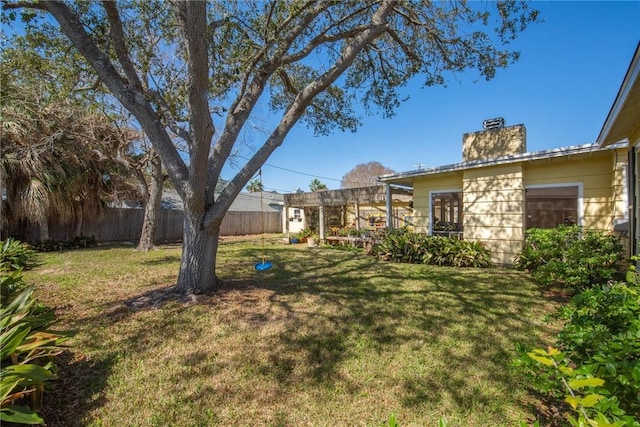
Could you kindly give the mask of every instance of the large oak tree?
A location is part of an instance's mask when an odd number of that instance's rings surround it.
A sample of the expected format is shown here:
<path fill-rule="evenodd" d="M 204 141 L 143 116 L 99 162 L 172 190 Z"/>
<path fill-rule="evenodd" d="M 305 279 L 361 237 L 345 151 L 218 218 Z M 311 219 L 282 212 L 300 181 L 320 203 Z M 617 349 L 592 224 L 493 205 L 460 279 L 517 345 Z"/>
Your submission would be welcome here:
<path fill-rule="evenodd" d="M 326 134 L 335 128 L 355 130 L 360 123 L 353 107 L 361 103 L 367 111 L 381 111 L 384 116 L 391 116 L 401 100 L 399 89 L 415 76 L 423 79 L 425 85 L 445 84 L 447 76 L 469 68 L 488 79 L 519 56 L 505 45 L 538 16 L 524 3 L 508 0 L 480 4 L 457 1 L 401 1 L 397 0 L 319 1 L 300 0 L 249 2 L 227 1 L 151 1 L 103 2 L 19 1 L 3 0 L 4 10 L 38 10 L 52 17 L 110 92 L 135 117 L 162 160 L 171 181 L 185 204 L 183 251 L 176 289 L 182 292 L 202 292 L 216 288 L 216 255 L 221 222 L 235 197 L 283 141 L 296 122 L 304 122 L 318 134 Z M 215 191 L 222 172 L 260 102 L 268 102 L 274 113 L 274 124 L 261 143 L 220 193 Z M 214 126 L 214 114 L 223 118 L 218 129 Z"/>

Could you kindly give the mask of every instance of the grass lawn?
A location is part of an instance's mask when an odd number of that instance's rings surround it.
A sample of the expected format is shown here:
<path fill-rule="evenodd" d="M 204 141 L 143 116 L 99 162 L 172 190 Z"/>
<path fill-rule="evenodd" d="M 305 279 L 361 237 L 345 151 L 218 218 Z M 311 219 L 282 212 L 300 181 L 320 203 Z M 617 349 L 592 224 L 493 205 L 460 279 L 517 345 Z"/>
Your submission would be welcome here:
<path fill-rule="evenodd" d="M 511 426 L 533 417 L 535 400 L 526 394 L 526 383 L 510 366 L 516 341 L 539 347 L 550 341 L 552 329 L 543 319 L 553 308 L 524 273 L 506 269 L 464 269 L 385 263 L 359 253 L 278 243 L 279 239 L 269 237 L 265 251 L 274 268 L 257 273 L 252 266 L 260 259 L 259 238 L 226 240 L 220 245 L 218 271 L 224 286 L 213 295 L 198 296 L 196 301 L 169 300 L 158 306 L 137 308 L 131 301 L 174 284 L 178 269 L 180 246 L 163 246 L 148 253 L 135 252 L 132 247 L 111 246 L 41 255 L 42 264 L 25 274 L 28 282 L 37 284 L 37 299 L 56 310 L 62 329 L 75 329 L 77 334 L 58 361 L 60 378 L 45 396 L 44 416 L 48 426 L 199 426 L 222 425 L 245 426 L 381 426 L 394 412 L 402 426 L 436 426 L 441 415 L 453 426 Z"/>

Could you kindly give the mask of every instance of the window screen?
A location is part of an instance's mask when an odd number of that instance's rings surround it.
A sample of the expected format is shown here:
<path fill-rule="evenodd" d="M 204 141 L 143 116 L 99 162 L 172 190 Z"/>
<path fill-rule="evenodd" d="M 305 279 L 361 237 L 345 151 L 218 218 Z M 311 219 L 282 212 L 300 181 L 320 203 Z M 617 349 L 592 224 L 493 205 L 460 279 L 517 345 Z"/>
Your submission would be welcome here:
<path fill-rule="evenodd" d="M 553 228 L 559 225 L 576 225 L 578 216 L 578 186 L 561 186 L 555 187 L 551 186 L 540 188 L 530 188 L 526 189 L 526 203 L 525 207 L 526 221 L 526 228 Z"/>

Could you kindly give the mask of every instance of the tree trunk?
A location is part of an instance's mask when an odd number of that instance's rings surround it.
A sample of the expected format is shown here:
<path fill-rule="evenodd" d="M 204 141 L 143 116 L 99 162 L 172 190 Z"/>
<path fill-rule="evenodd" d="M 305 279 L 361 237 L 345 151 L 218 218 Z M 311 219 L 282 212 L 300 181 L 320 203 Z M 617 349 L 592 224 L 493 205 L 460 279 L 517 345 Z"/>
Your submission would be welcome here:
<path fill-rule="evenodd" d="M 157 227 L 157 216 L 160 206 L 163 190 L 163 179 L 161 162 L 159 156 L 154 155 L 151 161 L 152 171 L 150 179 L 148 184 L 146 193 L 148 196 L 145 204 L 145 208 L 142 231 L 137 250 L 146 251 L 153 248 L 155 243 Z"/>
<path fill-rule="evenodd" d="M 40 227 L 39 233 L 39 237 L 41 242 L 45 241 L 50 240 L 50 236 L 49 229 L 48 219 L 44 219 L 39 222 L 39 229 Z"/>
<path fill-rule="evenodd" d="M 215 289 L 219 283 L 215 273 L 218 239 L 220 231 L 220 224 L 218 223 L 212 226 L 209 232 L 202 227 L 202 218 L 194 220 L 185 212 L 183 243 L 182 248 L 182 255 L 178 280 L 176 286 L 176 290 L 182 294 L 195 293 L 203 293 Z"/>
<path fill-rule="evenodd" d="M 70 237 L 72 238 L 83 235 L 82 234 L 83 218 L 83 214 L 82 210 L 80 210 L 77 215 L 76 222 L 75 220 L 74 235 Z"/>

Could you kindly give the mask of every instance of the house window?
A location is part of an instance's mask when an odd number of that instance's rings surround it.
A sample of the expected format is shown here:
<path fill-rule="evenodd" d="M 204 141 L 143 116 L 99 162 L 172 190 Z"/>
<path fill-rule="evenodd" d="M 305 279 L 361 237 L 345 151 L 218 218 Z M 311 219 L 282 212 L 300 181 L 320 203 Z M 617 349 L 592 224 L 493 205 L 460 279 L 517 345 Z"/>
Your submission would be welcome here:
<path fill-rule="evenodd" d="M 527 188 L 525 200 L 526 228 L 552 228 L 562 225 L 572 225 L 579 224 L 579 214 L 578 210 L 579 192 L 579 187 L 571 185 L 569 186 L 546 186 Z"/>
<path fill-rule="evenodd" d="M 293 212 L 293 219 L 298 220 L 302 219 L 301 218 L 301 210 L 299 209 L 294 209 Z"/>
<path fill-rule="evenodd" d="M 449 235 L 455 232 L 459 233 L 463 231 L 462 220 L 462 192 L 443 192 L 441 193 L 432 193 L 431 198 L 432 214 L 432 234 L 437 235 Z"/>

